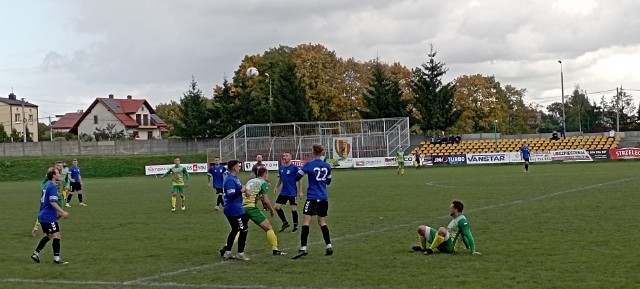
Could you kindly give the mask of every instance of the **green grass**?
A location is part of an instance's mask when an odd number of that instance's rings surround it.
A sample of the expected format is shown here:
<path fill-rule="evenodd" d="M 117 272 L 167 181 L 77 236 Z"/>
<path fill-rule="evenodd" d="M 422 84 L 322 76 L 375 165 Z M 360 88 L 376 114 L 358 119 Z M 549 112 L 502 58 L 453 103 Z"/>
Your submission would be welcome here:
<path fill-rule="evenodd" d="M 520 166 L 472 166 L 427 168 L 420 171 L 408 169 L 404 177 L 397 177 L 394 170 L 384 169 L 334 171 L 330 194 L 330 214 L 328 218 L 335 252 L 331 257 L 323 256 L 324 247 L 318 225 L 311 225 L 309 256 L 294 261 L 287 256 L 271 256 L 264 232 L 251 224 L 246 252 L 253 259 L 248 262 L 222 261 L 218 253 L 229 229 L 224 216 L 212 210 L 214 199 L 203 175 L 195 175 L 188 189 L 187 212 L 169 213 L 169 180 L 150 177 L 99 179 L 85 178 L 87 207 L 72 206 L 70 218 L 60 222 L 63 234 L 62 255 L 70 264 L 56 267 L 51 262 L 51 246 L 47 246 L 41 255 L 42 264 L 33 263 L 28 257 L 39 240 L 29 235 L 38 208 L 39 178 L 29 182 L 2 182 L 5 207 L 0 213 L 3 231 L 0 241 L 4 249 L 0 257 L 0 288 L 229 288 L 302 288 L 636 288 L 640 281 L 637 271 L 640 210 L 637 192 L 639 162 L 605 162 L 598 163 L 532 165 L 530 174 L 523 173 Z M 426 256 L 409 251 L 417 242 L 416 227 L 420 224 L 443 226 L 449 222 L 448 207 L 453 198 L 462 199 L 481 257 L 464 254 Z M 299 235 L 286 232 L 278 234 L 281 249 L 294 254 L 299 244 Z M 54 280 L 59 283 L 36 283 L 32 280 Z M 281 225 L 277 217 L 270 219 L 276 228 Z"/>

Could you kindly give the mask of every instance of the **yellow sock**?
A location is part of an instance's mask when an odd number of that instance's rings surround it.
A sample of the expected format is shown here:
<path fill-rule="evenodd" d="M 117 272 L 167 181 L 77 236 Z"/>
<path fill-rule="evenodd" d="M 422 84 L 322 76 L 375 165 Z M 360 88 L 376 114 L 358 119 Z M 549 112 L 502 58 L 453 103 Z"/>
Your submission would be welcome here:
<path fill-rule="evenodd" d="M 185 205 L 186 198 L 183 194 L 181 197 L 181 201 L 183 206 Z"/>
<path fill-rule="evenodd" d="M 436 235 L 432 243 L 431 244 L 430 248 L 433 250 L 437 249 L 438 246 L 444 242 L 444 237 L 439 235 L 440 234 L 436 234 Z"/>
<path fill-rule="evenodd" d="M 234 244 L 237 244 L 239 237 L 239 233 L 237 233 L 234 240 Z"/>
<path fill-rule="evenodd" d="M 175 208 L 176 204 L 176 197 L 174 196 L 173 195 L 171 199 L 172 207 Z"/>
<path fill-rule="evenodd" d="M 425 237 L 423 236 L 419 236 L 419 240 L 422 248 L 424 249 L 428 248 L 426 246 L 427 241 Z"/>
<path fill-rule="evenodd" d="M 38 220 L 37 218 L 34 226 L 34 228 L 39 228 L 40 226 L 40 222 Z"/>
<path fill-rule="evenodd" d="M 272 250 L 278 250 L 277 239 L 277 237 L 273 230 L 270 230 L 266 232 L 268 242 L 271 247 Z"/>
<path fill-rule="evenodd" d="M 402 168 L 401 171 L 401 175 L 405 174 L 404 173 L 404 168 Z"/>

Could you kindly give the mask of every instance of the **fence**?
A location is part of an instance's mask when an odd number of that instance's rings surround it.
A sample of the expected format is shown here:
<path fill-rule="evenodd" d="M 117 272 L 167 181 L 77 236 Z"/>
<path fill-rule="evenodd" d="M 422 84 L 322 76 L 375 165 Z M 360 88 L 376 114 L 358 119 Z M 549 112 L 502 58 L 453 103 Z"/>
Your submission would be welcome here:
<path fill-rule="evenodd" d="M 78 141 L 28 142 L 4 143 L 0 144 L 0 156 L 54 156 L 77 155 L 126 155 L 149 154 L 174 154 L 206 152 L 207 148 L 218 148 L 220 141 L 219 139 L 192 140 L 180 139 L 163 139 L 159 140 L 134 140 L 112 141 L 96 141 L 86 142 Z"/>
<path fill-rule="evenodd" d="M 258 154 L 262 154 L 266 160 L 278 160 L 283 152 L 291 152 L 294 159 L 312 159 L 311 147 L 313 143 L 321 143 L 325 148 L 325 155 L 329 158 L 348 158 L 385 157 L 396 153 L 399 147 L 408 148 L 410 140 L 409 122 L 408 118 L 386 118 L 385 119 L 291 123 L 281 124 L 258 124 L 244 125 L 220 141 L 220 155 L 222 160 L 238 159 L 244 161 L 252 160 Z"/>

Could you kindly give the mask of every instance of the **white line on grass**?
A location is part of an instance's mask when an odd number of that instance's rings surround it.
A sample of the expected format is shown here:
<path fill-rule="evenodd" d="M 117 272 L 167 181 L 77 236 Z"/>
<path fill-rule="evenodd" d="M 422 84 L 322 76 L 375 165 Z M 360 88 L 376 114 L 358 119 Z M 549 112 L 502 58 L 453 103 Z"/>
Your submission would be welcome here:
<path fill-rule="evenodd" d="M 522 199 L 504 203 L 493 205 L 467 210 L 467 212 L 473 212 L 491 209 L 511 205 L 533 201 L 558 195 L 563 194 L 600 187 L 636 179 L 636 177 L 632 177 L 593 185 L 566 190 L 526 199 Z M 231 261 L 219 261 L 219 262 L 192 267 L 185 268 L 175 271 L 166 272 L 125 282 L 125 284 L 143 284 L 147 281 L 183 273 L 207 268 L 228 263 Z M 350 239 L 396 229 L 398 228 L 405 227 L 422 223 L 422 220 L 383 228 L 378 228 L 374 230 L 333 238 L 332 240 Z M 444 215 L 433 219 L 442 219 L 450 217 L 449 215 Z M 321 244 L 323 242 L 314 242 L 310 245 Z M 255 254 L 258 255 L 265 255 L 263 254 Z"/>
<path fill-rule="evenodd" d="M 162 273 L 151 276 L 123 282 L 93 281 L 47 280 L 7 279 L 3 279 L 2 282 L 9 283 L 23 283 L 62 284 L 118 286 L 127 287 L 143 286 L 152 287 L 200 288 L 293 288 L 304 289 L 304 287 L 271 287 L 260 285 L 245 285 L 197 284 L 185 284 L 169 282 L 163 283 L 147 282 L 147 281 L 191 271 L 195 271 L 234 261 L 221 261 L 215 263 L 185 268 L 175 271 Z M 637 179 L 637 177 L 633 177 L 597 184 L 551 193 L 531 198 L 518 200 L 467 210 L 467 212 L 473 212 L 529 202 L 568 193 L 596 188 Z M 364 232 L 333 238 L 333 240 L 350 239 L 405 227 L 422 223 L 422 221 L 415 221 L 409 223 L 401 224 Z M 444 215 L 433 219 L 444 219 L 450 217 L 449 215 Z M 314 242 L 313 244 L 323 242 Z M 259 256 L 264 254 L 255 254 Z"/>

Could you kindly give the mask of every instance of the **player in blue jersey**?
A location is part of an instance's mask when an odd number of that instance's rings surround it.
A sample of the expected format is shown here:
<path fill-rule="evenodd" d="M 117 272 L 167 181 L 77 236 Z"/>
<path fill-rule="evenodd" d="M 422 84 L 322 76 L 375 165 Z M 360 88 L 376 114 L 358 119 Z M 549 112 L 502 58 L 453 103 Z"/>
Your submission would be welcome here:
<path fill-rule="evenodd" d="M 293 259 L 297 259 L 307 255 L 307 240 L 309 233 L 309 224 L 312 216 L 317 216 L 318 223 L 321 229 L 326 246 L 325 255 L 328 256 L 333 254 L 329 231 L 325 219 L 328 214 L 328 195 L 326 186 L 331 183 L 331 168 L 329 164 L 321 160 L 323 152 L 323 146 L 319 144 L 313 144 L 313 153 L 314 159 L 308 162 L 300 169 L 296 175 L 296 181 L 301 180 L 306 173 L 308 177 L 307 199 L 304 206 L 303 213 L 304 214 L 302 227 L 301 240 L 301 247 Z"/>
<path fill-rule="evenodd" d="M 60 258 L 60 242 L 61 236 L 58 221 L 58 216 L 65 218 L 69 215 L 58 203 L 58 189 L 55 183 L 62 177 L 57 169 L 51 168 L 47 173 L 48 183 L 42 188 L 42 195 L 40 201 L 40 210 L 38 214 L 38 219 L 43 231 L 46 235 L 39 242 L 31 257 L 33 261 L 40 263 L 39 253 L 51 239 L 55 264 L 65 264 L 67 263 Z"/>
<path fill-rule="evenodd" d="M 276 200 L 275 210 L 283 223 L 279 232 L 282 232 L 290 226 L 281 207 L 289 202 L 291 210 L 293 226 L 294 226 L 292 232 L 296 232 L 298 229 L 298 217 L 296 197 L 298 196 L 302 197 L 302 186 L 301 181 L 295 179 L 299 168 L 291 162 L 291 154 L 288 152 L 284 152 L 282 159 L 284 163 L 279 167 L 278 176 L 278 181 L 274 190 L 274 194 L 282 184 L 282 188 Z"/>
<path fill-rule="evenodd" d="M 77 159 L 72 160 L 72 166 L 69 170 L 69 179 L 71 182 L 71 189 L 67 197 L 66 203 L 66 207 L 72 206 L 69 204 L 71 201 L 74 193 L 78 194 L 79 205 L 86 206 L 86 205 L 83 201 L 82 185 L 83 185 L 82 179 L 80 174 L 80 170 Z"/>
<path fill-rule="evenodd" d="M 220 251 L 221 256 L 226 259 L 250 260 L 245 256 L 244 251 L 248 230 L 248 225 L 249 217 L 245 212 L 243 206 L 243 192 L 247 198 L 251 196 L 250 191 L 243 187 L 237 176 L 241 169 L 241 163 L 236 160 L 232 160 L 227 163 L 228 170 L 228 174 L 223 183 L 224 204 L 225 204 L 223 211 L 231 227 L 231 231 L 227 238 L 226 245 Z M 235 237 L 239 232 L 238 243 L 238 254 L 234 256 L 231 253 Z"/>
<path fill-rule="evenodd" d="M 525 141 L 520 149 L 520 152 L 521 156 L 525 163 L 524 168 L 524 172 L 528 174 L 529 166 L 530 152 L 526 142 Z"/>
<path fill-rule="evenodd" d="M 210 189 L 213 185 L 214 190 L 215 189 L 217 197 L 216 205 L 214 209 L 217 211 L 221 211 L 220 206 L 224 206 L 223 195 L 223 185 L 224 177 L 227 173 L 227 169 L 224 166 L 220 165 L 220 160 L 217 156 L 214 161 L 214 165 L 209 168 L 208 173 L 208 185 Z"/>

